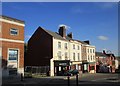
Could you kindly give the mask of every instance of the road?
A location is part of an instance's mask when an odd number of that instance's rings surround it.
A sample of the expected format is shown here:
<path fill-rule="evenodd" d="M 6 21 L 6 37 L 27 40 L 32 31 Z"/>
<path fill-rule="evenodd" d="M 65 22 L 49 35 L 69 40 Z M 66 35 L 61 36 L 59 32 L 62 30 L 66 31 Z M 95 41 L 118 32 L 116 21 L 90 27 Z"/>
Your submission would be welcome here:
<path fill-rule="evenodd" d="M 49 77 L 33 78 L 28 78 L 23 81 L 20 81 L 20 79 L 13 79 L 13 80 L 11 79 L 7 80 L 3 80 L 3 82 L 2 86 L 68 86 L 68 83 L 67 76 L 56 76 L 54 77 Z M 78 80 L 79 80 L 78 82 L 78 86 L 84 86 L 88 85 L 91 86 L 97 86 L 95 85 L 99 86 L 101 85 L 104 86 L 108 85 L 109 86 L 119 86 L 120 82 L 120 79 L 118 74 L 80 74 Z M 70 86 L 76 86 L 76 76 L 72 76 L 71 78 L 70 76 Z"/>

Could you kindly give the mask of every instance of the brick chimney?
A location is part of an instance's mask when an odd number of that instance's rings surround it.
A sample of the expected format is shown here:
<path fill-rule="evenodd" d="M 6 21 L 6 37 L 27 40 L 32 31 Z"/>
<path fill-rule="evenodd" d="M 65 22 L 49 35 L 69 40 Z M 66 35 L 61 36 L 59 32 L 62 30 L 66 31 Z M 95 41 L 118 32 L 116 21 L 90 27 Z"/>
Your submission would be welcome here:
<path fill-rule="evenodd" d="M 65 26 L 60 26 L 59 31 L 59 35 L 60 35 L 65 38 L 66 36 L 66 30 Z"/>
<path fill-rule="evenodd" d="M 83 42 L 86 42 L 84 43 L 90 44 L 89 40 L 87 40 Z"/>
<path fill-rule="evenodd" d="M 103 54 L 106 54 L 105 50 L 103 50 Z"/>
<path fill-rule="evenodd" d="M 67 34 L 68 37 L 73 38 L 73 35 L 71 31 L 69 34 Z"/>

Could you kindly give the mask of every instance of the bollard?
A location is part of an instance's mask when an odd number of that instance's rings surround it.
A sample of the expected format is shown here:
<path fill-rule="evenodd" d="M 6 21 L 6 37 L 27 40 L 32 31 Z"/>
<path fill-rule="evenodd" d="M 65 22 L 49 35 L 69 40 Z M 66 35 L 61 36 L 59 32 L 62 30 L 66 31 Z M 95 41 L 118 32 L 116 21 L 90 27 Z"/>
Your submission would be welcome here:
<path fill-rule="evenodd" d="M 76 76 L 76 86 L 78 86 L 78 73 Z"/>
<path fill-rule="evenodd" d="M 70 76 L 66 77 L 68 78 L 68 86 L 70 86 Z"/>
<path fill-rule="evenodd" d="M 23 73 L 21 73 L 21 81 L 23 81 Z"/>

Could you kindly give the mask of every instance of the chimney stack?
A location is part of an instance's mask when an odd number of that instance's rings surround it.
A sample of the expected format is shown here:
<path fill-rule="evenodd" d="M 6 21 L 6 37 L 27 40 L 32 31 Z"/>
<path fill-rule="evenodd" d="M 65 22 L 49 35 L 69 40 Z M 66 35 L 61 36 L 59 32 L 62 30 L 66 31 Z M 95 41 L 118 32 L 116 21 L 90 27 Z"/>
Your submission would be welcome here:
<path fill-rule="evenodd" d="M 103 54 L 106 54 L 105 50 L 103 50 Z"/>
<path fill-rule="evenodd" d="M 60 26 L 59 31 L 59 35 L 63 36 L 61 37 L 66 37 L 66 27 L 64 26 Z"/>
<path fill-rule="evenodd" d="M 84 43 L 90 44 L 89 40 L 87 40 L 83 42 L 86 42 Z"/>
<path fill-rule="evenodd" d="M 67 34 L 68 37 L 73 38 L 73 35 L 71 31 L 69 34 Z"/>

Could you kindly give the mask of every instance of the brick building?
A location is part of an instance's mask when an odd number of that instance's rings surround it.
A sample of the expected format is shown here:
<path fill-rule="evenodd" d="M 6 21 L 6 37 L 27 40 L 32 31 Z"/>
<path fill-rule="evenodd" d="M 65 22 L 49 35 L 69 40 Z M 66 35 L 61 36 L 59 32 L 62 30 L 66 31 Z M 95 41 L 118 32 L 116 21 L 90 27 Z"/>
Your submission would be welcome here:
<path fill-rule="evenodd" d="M 76 69 L 81 72 L 91 72 L 93 71 L 89 70 L 89 64 L 90 66 L 91 62 L 94 63 L 92 66 L 94 65 L 95 68 L 95 51 L 95 46 L 89 45 L 91 44 L 86 43 L 83 41 L 73 39 L 73 37 L 72 33 L 68 34 L 66 34 L 66 30 L 65 26 L 61 26 L 58 31 L 58 34 L 57 32 L 53 32 L 40 27 L 38 27 L 38 28 L 31 37 L 28 42 L 28 47 L 27 56 L 25 58 L 25 66 L 28 67 L 39 68 L 43 67 L 48 68 L 44 71 L 50 71 L 50 75 L 52 76 L 65 74 L 63 73 L 67 70 L 73 69 Z M 84 57 L 82 58 L 82 46 L 85 46 L 86 51 L 89 50 L 91 51 L 89 52 L 85 52 L 85 57 Z M 90 58 L 88 61 L 88 57 L 86 56 L 90 56 Z M 91 70 L 95 70 L 96 69 L 94 68 Z M 84 62 L 83 59 L 84 58 Z"/>
<path fill-rule="evenodd" d="M 115 62 L 116 58 L 114 55 L 115 54 L 110 53 L 106 53 L 105 51 L 102 52 L 96 52 L 96 68 L 97 68 L 96 72 L 110 72 L 114 73 L 116 69 L 116 60 Z M 100 69 L 100 67 L 101 67 L 101 68 Z"/>
<path fill-rule="evenodd" d="M 24 21 L 9 17 L 5 16 L 0 16 L 0 54 L 2 58 L 2 71 L 3 71 L 2 75 L 5 76 L 14 75 L 18 75 L 20 73 L 24 73 L 24 25 L 25 27 Z"/>

